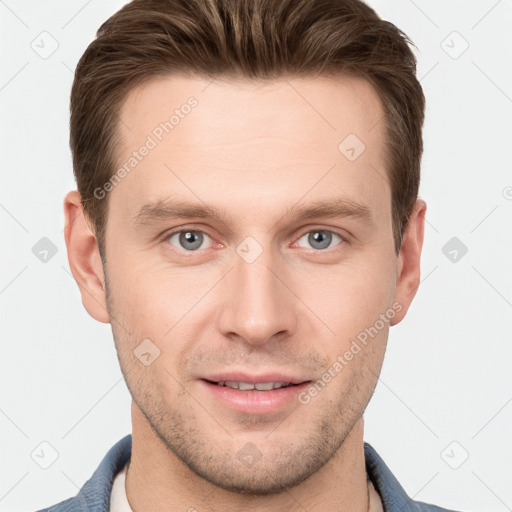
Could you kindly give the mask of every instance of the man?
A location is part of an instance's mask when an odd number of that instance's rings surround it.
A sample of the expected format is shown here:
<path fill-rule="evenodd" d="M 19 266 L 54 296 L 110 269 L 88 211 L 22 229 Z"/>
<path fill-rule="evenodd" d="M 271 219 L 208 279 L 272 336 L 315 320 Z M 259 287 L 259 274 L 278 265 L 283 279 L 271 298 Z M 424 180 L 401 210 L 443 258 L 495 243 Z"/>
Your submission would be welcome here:
<path fill-rule="evenodd" d="M 95 320 L 111 323 L 120 365 L 132 398 L 132 432 L 113 447 L 78 495 L 48 509 L 52 511 L 203 511 L 440 511 L 445 509 L 411 500 L 374 449 L 363 441 L 363 413 L 373 393 L 383 361 L 389 329 L 404 318 L 418 287 L 426 205 L 418 196 L 425 96 L 415 76 L 416 63 L 405 35 L 358 0 L 134 0 L 105 22 L 78 64 L 71 96 L 71 145 L 78 188 L 65 196 L 66 238 L 70 268 L 80 288 L 84 307 Z"/>

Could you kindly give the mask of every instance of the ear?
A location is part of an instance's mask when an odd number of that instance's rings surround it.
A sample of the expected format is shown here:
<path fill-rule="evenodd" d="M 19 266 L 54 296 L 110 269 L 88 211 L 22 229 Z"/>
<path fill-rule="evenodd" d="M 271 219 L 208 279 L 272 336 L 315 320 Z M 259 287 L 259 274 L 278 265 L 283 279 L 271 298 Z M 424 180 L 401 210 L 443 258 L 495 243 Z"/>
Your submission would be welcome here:
<path fill-rule="evenodd" d="M 426 209 L 426 204 L 423 200 L 418 199 L 414 206 L 405 229 L 401 247 L 398 258 L 398 262 L 397 275 L 394 300 L 402 306 L 390 323 L 392 325 L 398 324 L 405 316 L 420 284 L 420 265 L 421 253 L 424 237 L 424 228 Z"/>
<path fill-rule="evenodd" d="M 106 304 L 104 273 L 96 237 L 94 233 L 89 226 L 81 201 L 81 197 L 77 190 L 68 192 L 64 200 L 65 228 L 65 239 L 70 269 L 79 287 L 83 305 L 89 314 L 98 321 L 106 323 L 110 322 Z"/>

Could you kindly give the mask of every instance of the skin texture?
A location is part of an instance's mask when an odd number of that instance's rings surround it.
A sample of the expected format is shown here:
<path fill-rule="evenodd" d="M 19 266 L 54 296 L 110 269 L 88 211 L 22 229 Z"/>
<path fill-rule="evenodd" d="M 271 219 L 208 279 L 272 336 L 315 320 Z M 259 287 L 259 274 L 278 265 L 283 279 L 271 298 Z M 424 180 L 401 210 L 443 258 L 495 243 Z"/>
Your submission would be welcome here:
<path fill-rule="evenodd" d="M 126 482 L 127 496 L 133 510 L 220 510 L 224 511 L 333 510 L 367 511 L 368 504 L 363 445 L 363 413 L 373 393 L 382 364 L 390 326 L 402 321 L 418 288 L 426 203 L 418 199 L 411 215 L 398 256 L 393 247 L 390 189 L 384 166 L 385 142 L 382 105 L 372 85 L 356 77 L 324 78 L 293 77 L 262 83 L 174 76 L 155 79 L 130 91 L 121 109 L 119 164 L 126 162 L 161 122 L 193 96 L 198 104 L 110 191 L 106 237 L 106 265 L 103 269 L 91 224 L 83 213 L 78 192 L 72 190 L 65 198 L 66 238 L 70 267 L 80 288 L 84 307 L 96 321 L 111 323 L 119 361 L 132 397 L 133 451 Z M 372 326 L 394 305 L 395 314 L 307 405 L 295 400 L 273 414 L 255 414 L 231 411 L 218 401 L 199 379 L 209 373 L 235 369 L 258 375 L 265 371 L 281 371 L 315 383 L 366 327 Z M 160 218 L 138 224 L 134 219 L 142 206 L 166 198 L 222 208 L 226 218 Z M 370 215 L 365 219 L 355 216 L 298 220 L 285 214 L 293 207 L 333 199 L 366 205 Z M 365 143 L 365 151 L 352 162 L 337 147 L 351 133 Z M 148 337 L 161 353 L 148 367 L 133 352 Z M 248 236 L 256 240 L 263 252 L 250 264 L 236 251 Z M 192 250 L 178 235 L 168 236 L 175 229 L 204 232 L 200 248 Z M 236 454 L 249 445 L 261 456 L 250 468 Z M 334 234 L 323 251 L 310 235 L 318 230 Z"/>

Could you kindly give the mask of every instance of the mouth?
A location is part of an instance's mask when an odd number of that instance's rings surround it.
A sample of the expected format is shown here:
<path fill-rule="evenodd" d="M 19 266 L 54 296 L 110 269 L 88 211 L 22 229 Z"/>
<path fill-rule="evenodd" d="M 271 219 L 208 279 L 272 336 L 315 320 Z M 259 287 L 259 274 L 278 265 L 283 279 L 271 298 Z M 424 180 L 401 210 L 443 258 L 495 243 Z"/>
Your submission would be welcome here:
<path fill-rule="evenodd" d="M 207 379 L 204 379 L 206 382 L 223 387 L 227 387 L 233 389 L 237 389 L 241 391 L 267 391 L 300 385 L 289 382 L 260 382 L 254 383 L 235 381 L 211 381 Z"/>
<path fill-rule="evenodd" d="M 238 413 L 253 415 L 263 415 L 288 410 L 292 407 L 300 405 L 298 395 L 310 385 L 312 381 L 292 377 L 288 375 L 271 375 L 265 376 L 233 375 L 227 376 L 211 376 L 199 379 L 199 381 L 210 397 L 214 399 L 216 405 L 227 408 Z"/>

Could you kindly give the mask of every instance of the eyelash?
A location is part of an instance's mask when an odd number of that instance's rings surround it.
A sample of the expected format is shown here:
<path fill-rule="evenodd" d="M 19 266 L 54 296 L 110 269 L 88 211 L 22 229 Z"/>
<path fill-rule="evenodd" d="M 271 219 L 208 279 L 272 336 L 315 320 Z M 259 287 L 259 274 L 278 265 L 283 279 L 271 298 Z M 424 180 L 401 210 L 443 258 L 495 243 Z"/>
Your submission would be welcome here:
<path fill-rule="evenodd" d="M 315 229 L 311 229 L 302 233 L 293 244 L 294 246 L 306 235 L 316 232 L 323 232 L 332 234 L 340 238 L 340 242 L 333 247 L 322 249 L 306 249 L 310 253 L 323 254 L 330 253 L 341 245 L 344 245 L 348 243 L 347 237 L 329 229 L 317 228 Z M 199 233 L 205 235 L 213 241 L 215 240 L 206 232 L 199 229 L 189 228 L 181 228 L 168 233 L 163 237 L 165 242 L 172 246 L 172 250 L 178 251 L 178 252 L 192 256 L 200 253 L 207 249 L 200 249 L 189 251 L 175 247 L 170 244 L 169 239 L 174 235 L 188 232 Z"/>

